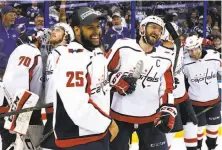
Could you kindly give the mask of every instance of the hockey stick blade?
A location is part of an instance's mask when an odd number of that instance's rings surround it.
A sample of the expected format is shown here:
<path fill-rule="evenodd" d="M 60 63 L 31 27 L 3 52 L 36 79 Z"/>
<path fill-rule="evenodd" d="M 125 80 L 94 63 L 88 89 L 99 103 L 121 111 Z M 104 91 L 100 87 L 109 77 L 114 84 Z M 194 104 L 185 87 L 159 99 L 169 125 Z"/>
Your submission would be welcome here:
<path fill-rule="evenodd" d="M 48 103 L 50 104 L 38 105 L 40 106 L 25 108 L 20 110 L 8 112 L 3 114 L 0 114 L 0 118 L 3 118 L 7 116 L 16 115 L 18 114 L 27 112 L 37 110 L 41 110 L 43 108 L 52 107 L 53 105 L 53 103 Z"/>
<path fill-rule="evenodd" d="M 133 76 L 134 78 L 139 79 L 141 74 L 142 74 L 143 69 L 144 65 L 143 61 L 141 60 L 139 60 L 136 65 L 135 68 L 135 72 L 134 70 Z"/>

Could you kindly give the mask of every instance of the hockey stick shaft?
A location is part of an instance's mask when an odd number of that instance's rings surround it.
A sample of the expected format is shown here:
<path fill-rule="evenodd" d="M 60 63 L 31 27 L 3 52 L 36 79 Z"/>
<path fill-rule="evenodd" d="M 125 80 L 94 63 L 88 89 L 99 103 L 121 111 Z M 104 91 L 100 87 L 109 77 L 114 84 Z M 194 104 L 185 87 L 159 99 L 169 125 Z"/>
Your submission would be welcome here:
<path fill-rule="evenodd" d="M 181 45 L 181 42 L 177 33 L 174 28 L 170 22 L 167 22 L 165 26 L 168 32 L 169 32 L 173 39 L 176 46 L 176 53 L 174 61 L 173 69 L 173 73 L 175 72 L 178 61 L 179 54 Z"/>
<path fill-rule="evenodd" d="M 52 107 L 53 105 L 53 103 L 48 103 L 50 104 L 46 104 L 33 107 L 26 108 L 19 110 L 9 112 L 2 114 L 0 114 L 0 118 L 4 118 L 4 117 L 18 114 L 27 112 L 37 110 L 41 110 L 43 108 Z"/>
<path fill-rule="evenodd" d="M 221 100 L 220 102 L 214 105 L 208 107 L 202 111 L 196 114 L 197 118 L 198 117 L 212 109 L 216 106 L 221 104 Z"/>
<path fill-rule="evenodd" d="M 50 135 L 53 134 L 53 129 L 51 129 L 48 133 L 43 136 L 40 141 L 40 142 L 34 147 L 39 148 L 44 141 L 48 138 L 49 138 Z"/>

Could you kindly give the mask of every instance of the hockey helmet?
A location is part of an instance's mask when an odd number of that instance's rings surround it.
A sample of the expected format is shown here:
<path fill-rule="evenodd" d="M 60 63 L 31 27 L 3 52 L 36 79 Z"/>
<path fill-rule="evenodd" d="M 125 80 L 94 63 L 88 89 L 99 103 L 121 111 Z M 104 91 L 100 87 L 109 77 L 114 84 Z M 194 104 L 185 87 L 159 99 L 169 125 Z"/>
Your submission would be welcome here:
<path fill-rule="evenodd" d="M 202 42 L 202 39 L 197 37 L 196 35 L 192 35 L 194 36 L 187 37 L 186 41 L 185 42 L 185 49 L 188 50 L 189 50 L 200 47 Z"/>
<path fill-rule="evenodd" d="M 74 33 L 71 27 L 71 26 L 66 23 L 59 23 L 55 24 L 53 28 L 59 27 L 63 29 L 65 32 L 65 36 L 69 37 L 67 38 L 67 42 L 69 43 L 74 40 L 75 36 L 74 38 Z"/>
<path fill-rule="evenodd" d="M 143 35 L 144 35 L 144 32 L 146 27 L 148 23 L 154 23 L 162 27 L 163 30 L 164 28 L 165 23 L 164 22 L 160 17 L 156 16 L 149 16 L 147 17 L 141 21 L 140 26 L 140 34 Z"/>

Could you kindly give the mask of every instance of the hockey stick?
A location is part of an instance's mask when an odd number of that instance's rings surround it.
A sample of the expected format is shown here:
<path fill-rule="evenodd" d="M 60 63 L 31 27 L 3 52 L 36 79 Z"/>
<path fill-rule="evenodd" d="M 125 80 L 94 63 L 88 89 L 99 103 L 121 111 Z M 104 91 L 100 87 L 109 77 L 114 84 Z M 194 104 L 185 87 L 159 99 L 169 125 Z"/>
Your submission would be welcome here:
<path fill-rule="evenodd" d="M 214 105 L 208 107 L 202 111 L 196 114 L 197 118 L 198 117 L 207 112 L 213 108 L 217 105 L 221 104 L 221 100 L 220 102 Z"/>
<path fill-rule="evenodd" d="M 53 133 L 53 129 L 51 129 L 48 133 L 43 136 L 40 141 L 35 147 L 38 149 L 45 140 Z"/>
<path fill-rule="evenodd" d="M 0 118 L 3 118 L 7 116 L 16 115 L 18 114 L 27 112 L 37 110 L 41 110 L 43 108 L 52 107 L 53 105 L 53 103 L 48 103 L 50 104 L 46 104 L 33 107 L 26 108 L 19 110 L 9 112 L 2 114 L 0 114 Z"/>
<path fill-rule="evenodd" d="M 178 60 L 180 50 L 181 44 L 181 42 L 177 33 L 174 28 L 170 22 L 167 22 L 165 26 L 168 31 L 172 37 L 176 46 L 176 53 L 174 63 L 173 70 L 173 74 L 175 72 Z"/>

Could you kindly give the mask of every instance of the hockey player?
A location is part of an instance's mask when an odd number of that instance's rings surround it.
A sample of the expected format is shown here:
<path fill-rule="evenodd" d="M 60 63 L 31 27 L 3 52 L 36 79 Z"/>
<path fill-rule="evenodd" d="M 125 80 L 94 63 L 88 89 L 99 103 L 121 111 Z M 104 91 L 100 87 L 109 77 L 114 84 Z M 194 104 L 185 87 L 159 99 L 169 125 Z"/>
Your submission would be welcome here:
<path fill-rule="evenodd" d="M 15 91 L 21 90 L 25 90 L 33 93 L 41 97 L 42 83 L 41 79 L 42 75 L 42 61 L 40 52 L 39 48 L 41 45 L 41 39 L 42 33 L 38 32 L 35 36 L 32 37 L 31 42 L 32 43 L 25 43 L 17 47 L 12 53 L 9 58 L 9 59 L 6 70 L 4 74 L 3 80 L 3 84 L 5 87 L 8 93 L 9 97 L 5 101 L 8 105 L 12 104 L 10 100 L 15 96 L 17 96 Z M 3 150 L 7 149 L 11 143 L 15 141 L 15 135 L 11 134 L 7 131 L 5 130 L 1 135 L 2 139 L 3 147 L 2 145 Z M 39 111 L 34 111 L 31 118 L 30 122 L 27 122 L 27 124 L 32 125 L 40 125 L 41 123 L 41 115 Z M 25 95 L 28 92 L 24 92 Z M 26 100 L 29 98 L 25 99 Z"/>
<path fill-rule="evenodd" d="M 164 23 L 162 19 L 156 16 L 149 16 L 143 20 L 140 25 L 140 37 L 137 41 L 130 39 L 123 39 L 117 40 L 107 55 L 109 63 L 108 68 L 113 74 L 111 77 L 110 83 L 116 91 L 113 96 L 111 108 L 111 115 L 115 120 L 119 128 L 119 133 L 116 138 L 110 145 L 110 150 L 128 150 L 129 148 L 128 142 L 133 132 L 136 131 L 139 139 L 139 150 L 158 150 L 167 149 L 167 141 L 164 133 L 168 133 L 174 126 L 174 120 L 177 114 L 176 108 L 173 106 L 174 100 L 172 93 L 173 89 L 172 62 L 172 54 L 166 48 L 162 47 L 155 48 L 154 46 L 160 38 L 161 34 L 163 33 Z M 136 70 L 135 64 L 142 59 L 144 65 L 143 69 L 137 80 L 133 77 Z"/>
<path fill-rule="evenodd" d="M 51 30 L 51 36 L 49 40 L 49 41 L 53 48 L 48 57 L 47 62 L 45 86 L 45 103 L 51 103 L 54 95 L 50 95 L 54 89 L 52 88 L 54 88 L 52 80 L 53 71 L 54 71 L 59 60 L 60 55 L 65 51 L 69 51 L 68 50 L 67 44 L 74 40 L 74 34 L 72 29 L 68 24 L 64 23 L 56 23 Z M 45 135 L 51 131 L 52 127 L 53 111 L 53 107 L 49 107 L 51 108 L 46 108 L 46 114 L 44 114 L 43 117 L 44 117 L 43 120 L 46 119 L 47 119 L 43 134 L 44 135 Z M 41 145 L 42 148 L 54 149 L 58 149 L 58 148 L 55 143 L 54 133 L 53 135 L 51 132 L 51 134 Z"/>
<path fill-rule="evenodd" d="M 175 102 L 174 102 L 176 106 L 178 111 L 178 115 L 176 116 L 175 125 L 174 129 L 171 132 L 166 134 L 169 149 L 170 149 L 171 143 L 176 132 L 182 131 L 184 128 L 184 141 L 187 148 L 187 150 L 196 150 L 197 148 L 197 119 L 191 103 L 189 99 L 188 98 L 188 94 L 185 87 L 185 83 L 184 74 L 182 70 L 183 64 L 183 59 L 184 47 L 182 44 L 179 48 L 179 50 L 178 61 L 172 65 L 176 65 L 176 70 L 175 68 L 174 75 L 175 87 L 173 91 Z M 177 35 L 173 35 L 172 37 L 166 29 L 163 38 L 164 38 L 163 45 L 174 51 L 174 60 L 176 56 L 176 52 L 177 48 L 175 44 L 175 42 L 179 42 L 178 41 L 174 41 L 173 38 L 177 37 L 177 39 L 180 32 L 178 26 L 174 23 L 171 22 L 172 25 L 177 34 Z"/>
<path fill-rule="evenodd" d="M 186 83 L 188 91 L 188 94 L 191 100 L 194 110 L 196 114 L 200 113 L 209 107 L 214 107 L 206 112 L 202 114 L 197 116 L 198 120 L 198 150 L 200 150 L 202 146 L 202 141 L 204 133 L 204 126 L 206 126 L 206 130 L 207 136 L 206 144 L 209 150 L 214 150 L 217 145 L 216 143 L 218 135 L 218 128 L 221 122 L 221 117 L 220 110 L 221 112 L 221 107 L 218 90 L 217 73 L 221 73 L 221 61 L 218 53 L 213 50 L 202 50 L 201 44 L 203 40 L 194 35 L 187 38 L 185 47 L 189 55 L 186 56 L 184 60 L 184 73 L 186 77 Z"/>
<path fill-rule="evenodd" d="M 101 49 L 100 48 L 101 42 L 100 44 L 101 29 L 99 25 L 99 20 L 105 18 L 93 9 L 86 7 L 81 7 L 73 13 L 71 26 L 74 30 L 74 35 L 80 37 L 78 41 L 72 42 L 68 45 L 69 50 L 61 55 L 59 58 L 56 68 L 53 73 L 53 81 L 56 91 L 52 91 L 55 96 L 53 97 L 54 107 L 53 127 L 55 136 L 55 142 L 57 146 L 64 150 L 109 150 L 109 131 L 111 135 L 111 141 L 116 136 L 118 129 L 115 123 L 111 118 L 109 114 L 110 110 L 110 93 L 109 95 L 110 88 L 108 79 L 107 62 Z"/>

